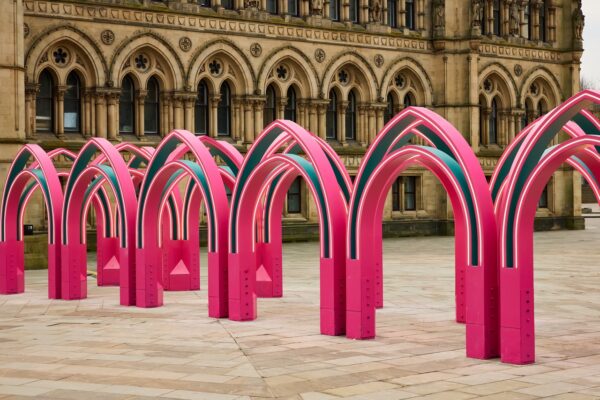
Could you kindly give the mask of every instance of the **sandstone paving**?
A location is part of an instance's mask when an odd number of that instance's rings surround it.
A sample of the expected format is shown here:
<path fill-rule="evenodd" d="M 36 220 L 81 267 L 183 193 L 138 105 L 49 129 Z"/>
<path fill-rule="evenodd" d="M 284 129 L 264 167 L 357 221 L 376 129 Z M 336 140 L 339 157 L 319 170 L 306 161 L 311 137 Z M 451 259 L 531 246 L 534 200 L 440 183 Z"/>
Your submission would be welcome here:
<path fill-rule="evenodd" d="M 377 312 L 377 339 L 361 341 L 319 335 L 319 266 L 318 243 L 284 244 L 284 297 L 258 300 L 258 320 L 243 322 L 207 318 L 205 257 L 202 261 L 202 290 L 194 292 L 165 292 L 165 307 L 150 309 L 119 306 L 117 287 L 97 287 L 93 278 L 88 278 L 89 299 L 78 301 L 47 300 L 46 271 L 26 271 L 26 294 L 0 297 L 0 399 L 99 399 L 134 400 L 157 399 L 262 400 L 266 399 L 309 400 L 353 399 L 357 400 L 436 399 L 600 399 L 600 271 L 597 267 L 600 254 L 600 220 L 590 219 L 586 231 L 537 232 L 535 272 L 537 363 L 518 367 L 493 360 L 473 360 L 465 357 L 464 325 L 454 323 L 454 240 L 450 237 L 388 239 L 384 240 L 384 308 Z"/>

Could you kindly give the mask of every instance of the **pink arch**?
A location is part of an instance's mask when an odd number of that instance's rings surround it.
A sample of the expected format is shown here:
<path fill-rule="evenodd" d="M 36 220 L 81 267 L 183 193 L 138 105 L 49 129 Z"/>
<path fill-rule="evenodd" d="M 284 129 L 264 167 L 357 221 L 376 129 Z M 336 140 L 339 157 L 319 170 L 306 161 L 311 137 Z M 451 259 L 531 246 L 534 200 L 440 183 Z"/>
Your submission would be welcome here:
<path fill-rule="evenodd" d="M 40 146 L 33 144 L 27 144 L 19 151 L 9 170 L 3 194 L 2 211 L 4 218 L 2 225 L 3 234 L 0 243 L 0 294 L 20 293 L 24 292 L 24 249 L 22 237 L 18 234 L 23 227 L 18 225 L 22 218 L 18 213 L 19 201 L 27 183 L 33 178 L 39 187 L 42 183 L 34 172 L 35 169 L 40 170 L 47 186 L 47 191 L 42 191 L 47 210 L 48 220 L 52 222 L 49 226 L 48 239 L 48 298 L 55 299 L 61 297 L 61 256 L 59 243 L 61 223 L 61 211 L 63 200 L 63 196 L 57 172 L 50 157 L 43 150 Z M 25 168 L 25 163 L 21 166 L 16 164 L 27 161 L 32 156 L 34 160 L 32 166 L 37 168 Z M 13 175 L 13 182 L 9 180 Z M 23 169 L 17 171 L 18 167 Z"/>

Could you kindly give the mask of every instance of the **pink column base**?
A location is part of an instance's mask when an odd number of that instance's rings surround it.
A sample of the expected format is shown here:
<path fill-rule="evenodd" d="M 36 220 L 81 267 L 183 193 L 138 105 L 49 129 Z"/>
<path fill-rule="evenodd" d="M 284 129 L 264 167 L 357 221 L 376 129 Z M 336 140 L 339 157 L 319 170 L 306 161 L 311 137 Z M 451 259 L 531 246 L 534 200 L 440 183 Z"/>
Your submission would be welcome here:
<path fill-rule="evenodd" d="M 83 299 L 87 297 L 87 249 L 85 244 L 77 243 L 72 243 L 68 245 L 61 245 L 62 263 L 62 299 L 69 300 Z"/>
<path fill-rule="evenodd" d="M 167 239 L 163 241 L 163 249 L 162 253 L 163 257 L 162 274 L 162 281 L 164 286 L 164 290 L 169 291 L 187 291 L 191 290 L 191 272 L 187 260 L 187 254 L 185 254 L 185 240 L 177 240 Z"/>
<path fill-rule="evenodd" d="M 229 271 L 229 319 L 237 321 L 247 321 L 256 319 L 257 315 L 256 311 L 257 309 L 256 305 L 257 299 L 255 291 L 255 278 L 248 276 L 255 273 L 255 267 L 252 257 L 248 257 L 243 260 L 239 253 L 229 253 L 228 267 Z"/>
<path fill-rule="evenodd" d="M 282 297 L 282 248 L 281 243 L 258 243 L 256 249 L 258 254 L 257 259 L 256 293 L 259 298 L 275 298 Z"/>
<path fill-rule="evenodd" d="M 147 308 L 159 307 L 163 305 L 163 287 L 160 278 L 162 262 L 161 253 L 159 248 L 153 248 L 154 252 L 147 249 L 136 249 L 136 307 Z"/>
<path fill-rule="evenodd" d="M 0 294 L 16 294 L 24 292 L 24 245 L 23 241 L 18 241 L 0 242 Z"/>
<path fill-rule="evenodd" d="M 367 268 L 361 268 L 362 260 L 346 259 L 346 287 L 347 291 L 346 302 L 347 309 L 346 314 L 346 337 L 353 339 L 370 339 L 375 337 L 375 305 L 376 299 L 374 287 L 374 280 L 368 276 Z"/>
<path fill-rule="evenodd" d="M 526 267 L 521 265 L 520 268 L 501 268 L 500 274 L 501 304 L 502 311 L 500 328 L 501 348 L 501 361 L 514 364 L 527 364 L 535 361 L 535 337 L 533 303 L 533 295 L 532 274 L 525 276 Z"/>
<path fill-rule="evenodd" d="M 119 239 L 110 237 L 109 238 L 99 237 L 97 240 L 97 282 L 98 286 L 118 286 L 120 279 L 120 270 L 121 266 L 120 261 Z"/>
<path fill-rule="evenodd" d="M 335 265 L 336 260 L 332 258 L 326 258 L 320 257 L 320 328 L 322 334 L 334 336 L 342 335 L 346 333 L 346 311 L 345 298 L 346 294 L 345 287 L 345 269 Z M 336 261 L 344 263 L 344 261 L 340 256 Z M 336 270 L 343 275 L 344 276 L 336 276 Z"/>
<path fill-rule="evenodd" d="M 465 279 L 465 267 L 460 265 L 457 262 L 455 265 L 455 306 L 456 322 L 461 323 L 466 323 L 466 301 L 465 286 L 466 288 Z"/>
<path fill-rule="evenodd" d="M 218 318 L 223 318 L 228 317 L 230 309 L 229 306 L 229 300 L 227 296 L 228 290 L 227 286 L 228 284 L 228 270 L 226 266 L 228 253 L 224 252 L 218 253 L 209 251 L 207 254 L 208 278 L 208 299 L 209 317 Z"/>

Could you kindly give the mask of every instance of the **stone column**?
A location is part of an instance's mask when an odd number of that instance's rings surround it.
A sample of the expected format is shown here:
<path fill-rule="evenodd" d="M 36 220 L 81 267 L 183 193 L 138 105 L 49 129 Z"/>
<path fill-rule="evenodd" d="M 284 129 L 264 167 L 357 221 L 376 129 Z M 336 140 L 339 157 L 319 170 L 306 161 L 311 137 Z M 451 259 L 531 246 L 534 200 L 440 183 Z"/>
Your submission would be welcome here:
<path fill-rule="evenodd" d="M 211 95 L 209 101 L 210 113 L 209 122 L 210 120 L 209 129 L 209 133 L 208 131 L 210 137 L 217 137 L 218 127 L 218 105 L 220 101 L 220 95 L 215 95 Z"/>
<path fill-rule="evenodd" d="M 253 104 L 250 100 L 246 99 L 244 105 L 244 139 L 243 143 L 248 144 L 252 143 L 254 136 L 254 125 L 252 120 L 253 112 Z"/>
<path fill-rule="evenodd" d="M 318 134 L 319 129 L 318 124 L 318 109 L 317 111 L 318 106 L 311 102 L 308 105 L 308 129 L 317 136 Z"/>
<path fill-rule="evenodd" d="M 253 140 L 262 132 L 263 128 L 263 111 L 265 103 L 264 99 L 253 99 L 254 111 L 254 135 L 252 139 Z"/>
<path fill-rule="evenodd" d="M 241 97 L 237 96 L 233 98 L 233 109 L 234 113 L 233 120 L 233 128 L 232 137 L 236 142 L 240 142 L 242 140 L 243 132 L 243 126 L 244 114 L 242 102 L 241 101 Z"/>
<path fill-rule="evenodd" d="M 178 94 L 174 94 L 172 98 L 173 112 L 173 124 L 172 129 L 185 129 L 184 120 L 184 98 Z"/>
<path fill-rule="evenodd" d="M 167 93 L 163 98 L 162 104 L 163 102 L 164 104 L 162 108 L 164 111 L 166 118 L 164 119 L 165 123 L 161 124 L 163 128 L 159 128 L 161 136 L 162 135 L 168 134 L 172 129 L 176 128 L 174 97 L 172 93 Z M 181 103 L 178 105 L 180 106 L 178 111 L 181 111 Z M 182 121 L 182 114 L 180 123 Z"/>
<path fill-rule="evenodd" d="M 323 103 L 317 105 L 318 127 L 317 132 L 318 136 L 324 140 L 326 139 L 326 113 L 328 105 Z"/>
<path fill-rule="evenodd" d="M 107 120 L 106 109 L 106 100 L 105 93 L 101 91 L 97 91 L 94 93 L 95 99 L 95 103 L 96 109 L 95 113 L 96 119 L 96 132 L 98 137 L 107 138 L 107 129 L 106 124 Z"/>
<path fill-rule="evenodd" d="M 281 97 L 279 100 L 278 104 L 276 104 L 276 112 L 275 119 L 284 119 L 285 111 L 285 107 L 287 104 L 287 97 Z"/>
<path fill-rule="evenodd" d="M 112 92 L 107 95 L 108 106 L 107 109 L 107 117 L 108 121 L 107 124 L 108 128 L 107 131 L 107 135 L 109 140 L 113 141 L 117 140 L 118 130 L 118 109 L 119 93 Z"/>
<path fill-rule="evenodd" d="M 370 145 L 374 140 L 377 132 L 376 125 L 376 112 L 374 107 L 369 105 L 368 110 L 368 144 Z"/>
<path fill-rule="evenodd" d="M 64 98 L 67 88 L 66 86 L 56 86 L 56 106 L 55 113 L 56 119 L 55 117 L 56 128 L 55 133 L 60 139 L 64 138 Z"/>
<path fill-rule="evenodd" d="M 484 120 L 479 125 L 483 127 L 483 132 L 480 132 L 480 136 L 479 140 L 480 144 L 487 145 L 489 144 L 489 123 L 488 123 L 491 110 L 490 108 L 485 108 L 483 111 L 482 115 Z"/>
<path fill-rule="evenodd" d="M 184 128 L 189 131 L 195 133 L 194 115 L 195 95 L 189 94 L 184 100 Z"/>
<path fill-rule="evenodd" d="M 35 138 L 36 126 L 36 98 L 39 91 L 39 85 L 35 84 L 27 84 L 25 88 L 25 131 L 27 139 L 31 139 Z"/>
<path fill-rule="evenodd" d="M 83 96 L 83 116 L 82 133 L 85 138 L 89 138 L 91 135 L 91 126 L 93 125 L 92 114 L 92 107 L 93 109 L 92 100 L 92 94 L 87 89 Z"/>
<path fill-rule="evenodd" d="M 357 140 L 362 147 L 367 146 L 369 132 L 368 131 L 368 119 L 367 106 L 362 105 L 358 107 L 358 116 L 359 114 L 358 123 L 358 129 Z"/>
<path fill-rule="evenodd" d="M 144 123 L 144 103 L 147 92 L 146 90 L 138 90 L 136 93 L 136 104 L 137 108 L 136 119 L 136 133 L 139 139 L 143 139 L 145 130 Z"/>
<path fill-rule="evenodd" d="M 345 118 L 346 110 L 348 105 L 348 101 L 339 101 L 338 104 L 338 126 L 337 139 L 343 146 L 346 142 L 346 129 Z"/>
<path fill-rule="evenodd" d="M 376 117 L 376 128 L 375 135 L 377 135 L 382 129 L 384 125 L 384 110 L 385 110 L 387 106 L 385 103 L 381 104 L 382 103 L 375 105 Z"/>

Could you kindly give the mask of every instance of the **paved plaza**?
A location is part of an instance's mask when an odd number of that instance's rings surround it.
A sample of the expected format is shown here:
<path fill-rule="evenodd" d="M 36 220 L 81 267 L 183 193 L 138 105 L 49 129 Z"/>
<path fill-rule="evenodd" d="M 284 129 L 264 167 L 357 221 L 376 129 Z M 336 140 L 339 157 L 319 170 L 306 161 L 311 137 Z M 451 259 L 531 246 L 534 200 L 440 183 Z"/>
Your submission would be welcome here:
<path fill-rule="evenodd" d="M 537 361 L 535 365 L 513 366 L 494 360 L 483 361 L 467 359 L 464 354 L 464 326 L 453 322 L 453 237 L 390 239 L 384 241 L 385 283 L 385 308 L 377 312 L 377 339 L 360 341 L 319 335 L 318 243 L 285 244 L 284 249 L 284 298 L 258 300 L 258 320 L 243 323 L 207 318 L 206 292 L 165 292 L 165 306 L 156 310 L 119 307 L 117 287 L 98 288 L 90 277 L 89 298 L 82 301 L 51 301 L 46 298 L 46 271 L 27 271 L 25 294 L 0 297 L 0 398 L 107 399 L 299 399 L 308 400 L 345 398 L 383 400 L 419 398 L 447 400 L 476 398 L 493 399 L 600 399 L 600 219 L 587 219 L 587 231 L 556 231 L 536 234 L 536 285 Z"/>

